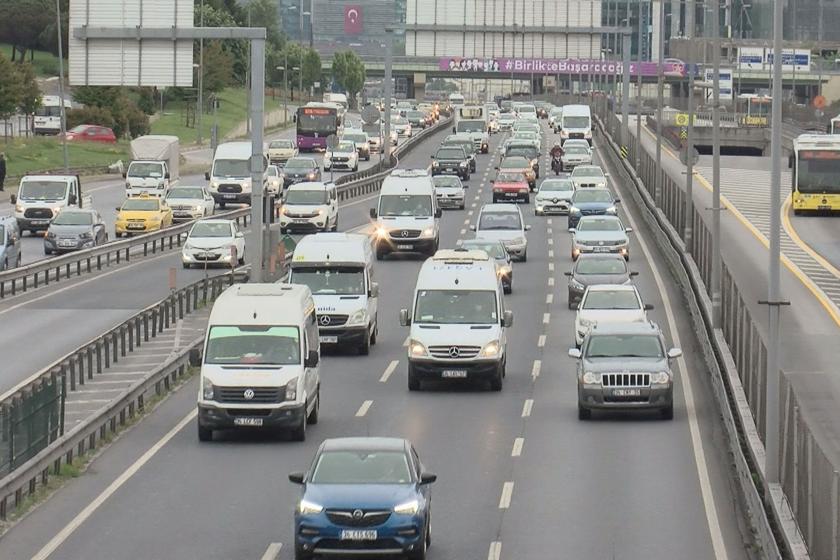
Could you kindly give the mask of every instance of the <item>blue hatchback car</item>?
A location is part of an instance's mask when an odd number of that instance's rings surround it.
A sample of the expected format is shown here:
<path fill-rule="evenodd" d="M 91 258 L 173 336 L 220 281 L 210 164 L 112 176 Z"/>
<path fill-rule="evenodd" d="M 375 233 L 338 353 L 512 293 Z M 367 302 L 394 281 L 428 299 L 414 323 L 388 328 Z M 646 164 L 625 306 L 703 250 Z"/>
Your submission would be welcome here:
<path fill-rule="evenodd" d="M 617 215 L 617 210 L 616 206 L 620 201 L 613 196 L 609 189 L 596 187 L 588 187 L 586 188 L 578 188 L 572 198 L 568 216 L 568 228 L 576 228 L 581 217 L 592 215 Z"/>
<path fill-rule="evenodd" d="M 301 498 L 295 512 L 295 560 L 307 560 L 319 555 L 340 556 L 401 555 L 413 560 L 424 560 L 431 541 L 431 485 L 437 476 L 424 471 L 418 455 L 409 440 L 398 438 L 360 437 L 328 439 L 321 443 L 309 472 L 289 474 L 289 480 L 303 487 Z"/>

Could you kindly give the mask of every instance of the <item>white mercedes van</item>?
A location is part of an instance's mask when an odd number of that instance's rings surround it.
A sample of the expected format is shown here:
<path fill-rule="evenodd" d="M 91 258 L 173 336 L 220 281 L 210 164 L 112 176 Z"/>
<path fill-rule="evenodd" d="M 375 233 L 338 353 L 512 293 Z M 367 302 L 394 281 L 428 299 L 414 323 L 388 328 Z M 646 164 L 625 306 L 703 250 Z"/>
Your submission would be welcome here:
<path fill-rule="evenodd" d="M 443 213 L 437 205 L 434 185 L 431 177 L 425 169 L 396 169 L 383 182 L 376 208 L 370 209 L 370 215 L 375 221 L 374 240 L 377 260 L 391 253 L 399 252 L 424 253 L 430 256 L 435 254 L 439 245 L 439 219 Z"/>
<path fill-rule="evenodd" d="M 308 286 L 314 297 L 321 344 L 337 345 L 356 348 L 361 355 L 368 355 L 371 345 L 376 343 L 378 331 L 378 298 L 379 286 L 374 280 L 374 259 L 370 238 L 366 235 L 342 233 L 320 233 L 303 237 L 294 250 L 289 282 Z"/>
<path fill-rule="evenodd" d="M 513 325 L 513 312 L 506 309 L 501 281 L 497 275 L 495 262 L 484 251 L 476 250 L 457 249 L 439 251 L 424 263 L 418 277 L 411 309 L 401 309 L 400 314 L 401 325 L 411 327 L 408 351 L 408 388 L 412 391 L 420 389 L 422 380 L 435 379 L 452 379 L 472 381 L 488 381 L 492 390 L 500 392 L 505 375 L 507 351 L 507 329 Z"/>
<path fill-rule="evenodd" d="M 307 424 L 317 424 L 320 401 L 320 383 L 319 370 L 320 350 L 314 298 L 307 286 L 280 284 L 238 284 L 226 289 L 215 302 L 212 308 L 203 351 L 198 399 L 198 436 L 201 441 L 211 441 L 214 430 L 267 428 L 289 430 L 294 440 L 301 441 L 305 439 Z"/>

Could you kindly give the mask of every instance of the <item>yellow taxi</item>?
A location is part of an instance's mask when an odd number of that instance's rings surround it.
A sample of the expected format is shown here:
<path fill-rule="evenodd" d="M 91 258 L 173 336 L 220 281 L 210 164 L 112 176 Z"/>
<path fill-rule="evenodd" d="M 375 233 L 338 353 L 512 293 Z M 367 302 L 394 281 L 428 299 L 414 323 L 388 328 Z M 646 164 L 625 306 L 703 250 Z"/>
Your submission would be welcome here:
<path fill-rule="evenodd" d="M 117 237 L 127 236 L 157 231 L 172 225 L 173 221 L 172 209 L 167 205 L 163 199 L 146 195 L 129 198 L 124 201 L 121 207 L 117 208 L 118 213 L 115 224 L 115 232 Z"/>

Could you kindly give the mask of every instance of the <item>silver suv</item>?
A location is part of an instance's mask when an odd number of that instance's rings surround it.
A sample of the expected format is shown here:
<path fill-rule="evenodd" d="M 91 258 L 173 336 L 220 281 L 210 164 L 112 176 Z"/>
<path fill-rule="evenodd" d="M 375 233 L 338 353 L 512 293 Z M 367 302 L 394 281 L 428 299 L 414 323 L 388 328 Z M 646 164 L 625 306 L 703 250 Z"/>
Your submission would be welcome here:
<path fill-rule="evenodd" d="M 578 360 L 577 374 L 578 394 L 578 416 L 580 420 L 590 419 L 593 409 L 658 409 L 663 419 L 673 419 L 673 373 L 670 366 L 670 361 L 682 355 L 680 348 L 666 349 L 664 337 L 658 326 L 650 323 L 623 323 L 592 326 L 580 349 L 574 348 L 569 349 L 569 356 Z"/>

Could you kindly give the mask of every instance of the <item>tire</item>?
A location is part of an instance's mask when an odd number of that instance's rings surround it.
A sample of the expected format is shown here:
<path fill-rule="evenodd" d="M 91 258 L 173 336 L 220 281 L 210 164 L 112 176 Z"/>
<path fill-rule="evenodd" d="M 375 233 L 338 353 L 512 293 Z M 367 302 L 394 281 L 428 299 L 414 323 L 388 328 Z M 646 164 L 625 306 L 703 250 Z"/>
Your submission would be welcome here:
<path fill-rule="evenodd" d="M 337 232 L 338 231 L 339 223 L 339 218 L 337 214 L 332 229 L 333 232 Z"/>
<path fill-rule="evenodd" d="M 460 210 L 464 210 L 465 208 L 465 204 L 463 204 L 459 206 L 459 208 Z"/>
<path fill-rule="evenodd" d="M 416 373 L 412 365 L 409 363 L 408 372 L 408 387 L 409 391 L 419 391 L 421 388 L 421 382 L 419 377 Z"/>
<path fill-rule="evenodd" d="M 223 210 L 226 208 L 226 203 L 224 202 L 219 202 L 219 207 L 222 211 Z"/>
<path fill-rule="evenodd" d="M 358 170 L 358 163 L 356 163 L 352 171 L 355 172 L 359 171 Z"/>
<path fill-rule="evenodd" d="M 293 441 L 304 442 L 306 438 L 306 432 L 307 420 L 305 412 L 299 425 L 291 430 L 291 437 Z"/>
<path fill-rule="evenodd" d="M 530 203 L 530 195 L 527 195 L 524 200 L 525 205 Z"/>
<path fill-rule="evenodd" d="M 512 284 L 509 286 L 503 286 L 503 292 L 506 294 L 511 294 L 512 292 Z"/>
<path fill-rule="evenodd" d="M 364 159 L 364 161 L 370 161 L 371 157 L 369 153 Z"/>
<path fill-rule="evenodd" d="M 213 437 L 213 430 L 209 428 L 204 427 L 198 424 L 198 437 L 199 441 L 204 442 L 208 442 L 212 441 Z"/>
<path fill-rule="evenodd" d="M 521 259 L 521 262 L 527 262 L 527 250 L 526 250 Z"/>
<path fill-rule="evenodd" d="M 503 379 L 505 376 L 505 367 L 503 363 L 497 371 L 494 377 L 490 381 L 490 387 L 491 391 L 498 392 L 502 390 L 503 386 Z"/>
<path fill-rule="evenodd" d="M 53 252 L 49 250 L 45 248 L 44 247 L 44 252 L 45 256 L 50 256 L 52 253 Z"/>
<path fill-rule="evenodd" d="M 369 328 L 362 344 L 358 348 L 358 354 L 362 356 L 366 356 L 370 354 L 371 340 L 371 333 Z"/>
<path fill-rule="evenodd" d="M 303 548 L 296 544 L 295 547 L 294 560 L 311 560 L 315 557 L 311 553 L 303 551 Z"/>
<path fill-rule="evenodd" d="M 492 199 L 493 204 L 494 203 L 497 203 L 498 200 L 496 196 L 494 195 Z"/>
<path fill-rule="evenodd" d="M 242 256 L 238 258 L 238 264 L 241 266 L 245 264 L 245 257 L 244 251 Z"/>
<path fill-rule="evenodd" d="M 582 421 L 591 419 L 592 411 L 589 409 L 582 407 L 580 403 L 578 403 L 578 419 Z"/>
<path fill-rule="evenodd" d="M 376 345 L 378 336 L 378 317 L 377 315 L 374 319 L 374 327 L 373 331 L 371 335 L 371 345 Z"/>
<path fill-rule="evenodd" d="M 674 416 L 674 412 L 673 403 L 667 407 L 661 409 L 660 412 L 662 419 L 667 420 L 673 420 Z"/>
<path fill-rule="evenodd" d="M 384 260 L 387 255 L 387 252 L 381 249 L 377 246 L 376 249 L 376 260 L 379 261 Z"/>
<path fill-rule="evenodd" d="M 314 406 L 307 418 L 307 423 L 311 425 L 316 425 L 319 420 L 320 396 L 320 389 L 318 389 L 315 396 L 316 401 Z"/>
<path fill-rule="evenodd" d="M 420 549 L 410 552 L 407 556 L 408 560 L 426 560 L 427 556 L 427 552 L 431 542 L 430 531 L 427 523 L 426 533 L 422 541 L 422 545 Z"/>

